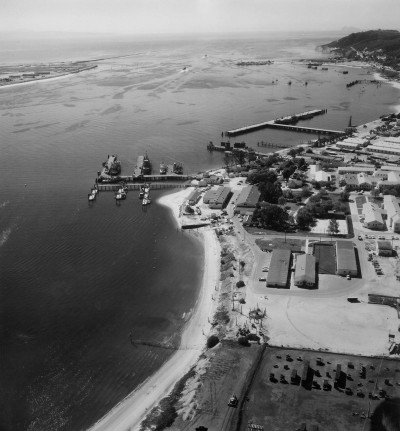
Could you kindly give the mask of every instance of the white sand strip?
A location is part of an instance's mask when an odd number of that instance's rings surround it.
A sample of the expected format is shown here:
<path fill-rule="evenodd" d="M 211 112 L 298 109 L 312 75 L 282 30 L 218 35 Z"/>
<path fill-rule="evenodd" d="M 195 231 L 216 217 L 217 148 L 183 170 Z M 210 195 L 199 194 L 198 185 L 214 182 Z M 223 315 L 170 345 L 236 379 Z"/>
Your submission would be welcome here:
<path fill-rule="evenodd" d="M 192 316 L 184 330 L 181 340 L 181 349 L 175 352 L 171 358 L 153 375 L 114 408 L 104 417 L 91 428 L 91 430 L 117 431 L 138 430 L 141 422 L 145 416 L 163 397 L 167 396 L 177 381 L 195 364 L 206 344 L 206 335 L 210 329 L 208 319 L 213 309 L 212 293 L 219 279 L 219 257 L 220 247 L 213 230 L 203 230 L 202 236 L 205 253 L 204 272 L 201 290 Z M 158 202 L 171 208 L 175 217 L 178 221 L 179 212 L 178 208 L 190 191 L 186 189 L 163 197 Z"/>

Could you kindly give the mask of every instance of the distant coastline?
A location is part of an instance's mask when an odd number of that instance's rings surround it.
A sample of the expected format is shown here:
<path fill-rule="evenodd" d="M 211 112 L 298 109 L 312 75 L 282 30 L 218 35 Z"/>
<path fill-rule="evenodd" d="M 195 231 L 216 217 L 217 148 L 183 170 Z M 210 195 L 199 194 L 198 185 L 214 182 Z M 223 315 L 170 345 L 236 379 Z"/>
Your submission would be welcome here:
<path fill-rule="evenodd" d="M 90 70 L 94 69 L 98 67 L 96 64 L 90 64 L 93 62 L 76 62 L 72 63 L 50 63 L 46 65 L 35 65 L 5 66 L 0 67 L 0 88 L 7 88 L 46 80 L 46 81 L 68 76 Z"/>

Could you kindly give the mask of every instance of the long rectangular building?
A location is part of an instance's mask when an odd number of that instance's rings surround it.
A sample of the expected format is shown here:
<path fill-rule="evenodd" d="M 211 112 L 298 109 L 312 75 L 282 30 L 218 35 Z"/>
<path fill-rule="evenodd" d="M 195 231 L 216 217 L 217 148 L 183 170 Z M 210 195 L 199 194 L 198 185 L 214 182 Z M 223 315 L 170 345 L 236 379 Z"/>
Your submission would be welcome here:
<path fill-rule="evenodd" d="M 336 270 L 336 274 L 344 276 L 348 275 L 353 276 L 358 276 L 358 270 L 355 253 L 354 247 L 352 241 L 338 240 L 336 243 L 336 264 L 337 262 Z"/>
<path fill-rule="evenodd" d="M 297 256 L 296 265 L 294 279 L 294 283 L 296 286 L 313 288 L 316 284 L 316 260 L 315 256 L 308 254 L 302 254 Z"/>
<path fill-rule="evenodd" d="M 286 249 L 275 249 L 272 254 L 269 272 L 267 278 L 267 287 L 279 287 L 288 288 L 288 283 L 291 259 L 291 251 Z"/>

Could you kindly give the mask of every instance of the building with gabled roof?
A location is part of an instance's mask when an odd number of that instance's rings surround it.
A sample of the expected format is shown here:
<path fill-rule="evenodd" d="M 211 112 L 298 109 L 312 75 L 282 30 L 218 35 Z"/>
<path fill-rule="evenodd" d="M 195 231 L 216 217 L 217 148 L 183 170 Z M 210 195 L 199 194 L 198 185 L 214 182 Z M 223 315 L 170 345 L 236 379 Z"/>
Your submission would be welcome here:
<path fill-rule="evenodd" d="M 382 215 L 378 208 L 373 204 L 371 202 L 367 202 L 363 204 L 364 226 L 368 228 L 369 229 L 382 230 L 385 228 L 385 224 L 383 220 Z"/>
<path fill-rule="evenodd" d="M 392 232 L 400 232 L 400 199 L 399 199 L 392 195 L 384 195 L 384 208 L 387 213 L 387 228 Z"/>
<path fill-rule="evenodd" d="M 236 207 L 242 208 L 255 208 L 260 198 L 261 194 L 258 189 L 257 186 L 254 185 L 244 186 L 243 188 L 239 194 L 238 198 L 236 200 Z"/>
<path fill-rule="evenodd" d="M 291 251 L 287 249 L 274 249 L 272 255 L 268 274 L 266 283 L 267 287 L 281 287 L 286 288 L 288 287 L 289 275 L 291 260 Z"/>
<path fill-rule="evenodd" d="M 378 255 L 383 256 L 392 256 L 393 254 L 393 249 L 390 241 L 384 240 L 380 241 L 377 241 Z"/>
<path fill-rule="evenodd" d="M 302 254 L 297 256 L 294 278 L 294 283 L 296 286 L 313 288 L 316 284 L 316 259 L 314 255 L 308 254 Z"/>
<path fill-rule="evenodd" d="M 355 252 L 353 244 L 351 241 L 341 240 L 336 240 L 336 274 L 344 276 L 348 275 L 353 276 L 358 276 L 358 268 L 356 260 Z"/>

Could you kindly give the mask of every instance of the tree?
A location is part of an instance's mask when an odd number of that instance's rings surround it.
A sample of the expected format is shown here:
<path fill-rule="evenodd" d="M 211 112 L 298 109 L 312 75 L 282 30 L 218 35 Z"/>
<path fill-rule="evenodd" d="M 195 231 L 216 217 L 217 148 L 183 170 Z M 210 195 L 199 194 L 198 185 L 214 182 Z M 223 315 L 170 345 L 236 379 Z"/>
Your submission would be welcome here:
<path fill-rule="evenodd" d="M 282 196 L 278 198 L 278 205 L 285 205 L 286 203 L 286 199 Z"/>
<path fill-rule="evenodd" d="M 343 202 L 348 202 L 350 194 L 348 193 L 350 192 L 344 191 L 340 193 L 340 200 Z"/>
<path fill-rule="evenodd" d="M 341 187 L 345 187 L 347 184 L 345 179 L 341 179 L 339 182 L 339 186 Z"/>
<path fill-rule="evenodd" d="M 310 227 L 315 226 L 316 222 L 312 212 L 306 207 L 302 207 L 304 208 L 300 208 L 297 214 L 296 220 L 298 228 L 304 230 L 308 230 Z"/>
<path fill-rule="evenodd" d="M 339 225 L 337 220 L 335 219 L 330 219 L 329 222 L 328 230 L 330 234 L 336 235 L 339 231 Z"/>
<path fill-rule="evenodd" d="M 261 194 L 261 200 L 263 200 L 270 203 L 275 204 L 277 203 L 280 196 L 282 196 L 282 191 L 280 182 L 276 181 L 275 183 L 268 182 L 259 184 L 259 190 Z"/>
<path fill-rule="evenodd" d="M 245 152 L 240 149 L 233 149 L 233 156 L 235 159 L 236 163 L 240 165 L 242 167 L 246 160 L 246 156 Z"/>
<path fill-rule="evenodd" d="M 285 209 L 277 205 L 268 205 L 261 208 L 255 210 L 253 217 L 253 219 L 257 220 L 264 228 L 276 230 L 280 231 L 284 231 L 288 225 L 289 215 Z"/>

